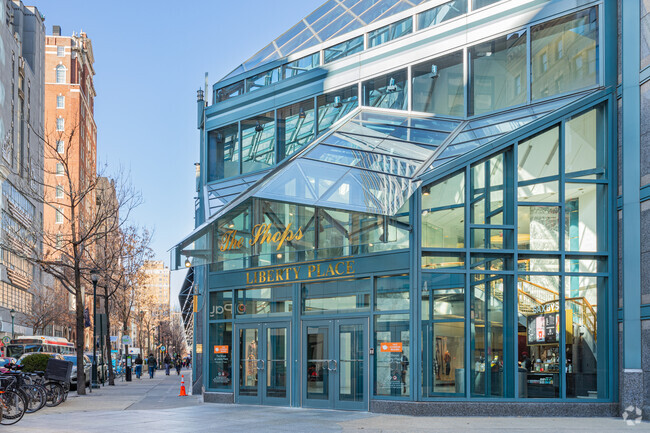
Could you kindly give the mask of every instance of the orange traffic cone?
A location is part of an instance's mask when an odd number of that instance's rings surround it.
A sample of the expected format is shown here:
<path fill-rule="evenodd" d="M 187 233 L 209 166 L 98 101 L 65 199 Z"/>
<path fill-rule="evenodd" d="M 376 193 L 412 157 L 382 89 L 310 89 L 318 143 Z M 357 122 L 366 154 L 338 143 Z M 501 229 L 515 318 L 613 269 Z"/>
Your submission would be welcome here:
<path fill-rule="evenodd" d="M 184 375 L 182 375 L 182 379 L 180 388 L 180 392 L 179 396 L 187 396 L 184 384 Z"/>

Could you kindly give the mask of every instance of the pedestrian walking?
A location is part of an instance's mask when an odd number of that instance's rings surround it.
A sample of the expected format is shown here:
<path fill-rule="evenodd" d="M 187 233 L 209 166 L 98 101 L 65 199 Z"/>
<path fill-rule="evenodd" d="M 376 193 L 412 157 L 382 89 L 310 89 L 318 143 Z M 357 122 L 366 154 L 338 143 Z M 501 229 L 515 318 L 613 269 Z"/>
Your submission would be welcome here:
<path fill-rule="evenodd" d="M 176 372 L 177 370 L 177 375 L 180 375 L 181 370 L 182 366 L 182 360 L 180 356 L 178 354 L 177 356 L 174 362 L 175 362 Z"/>
<path fill-rule="evenodd" d="M 157 362 L 154 356 L 150 353 L 148 357 L 147 362 L 150 378 L 151 379 L 154 377 L 155 369 L 157 365 Z"/>
<path fill-rule="evenodd" d="M 170 375 L 170 371 L 171 363 L 172 361 L 170 356 L 169 355 L 167 353 L 164 359 L 164 363 L 165 367 L 166 375 Z"/>
<path fill-rule="evenodd" d="M 143 360 L 140 354 L 139 353 L 135 361 L 135 371 L 136 377 L 137 379 L 141 379 L 142 369 Z"/>

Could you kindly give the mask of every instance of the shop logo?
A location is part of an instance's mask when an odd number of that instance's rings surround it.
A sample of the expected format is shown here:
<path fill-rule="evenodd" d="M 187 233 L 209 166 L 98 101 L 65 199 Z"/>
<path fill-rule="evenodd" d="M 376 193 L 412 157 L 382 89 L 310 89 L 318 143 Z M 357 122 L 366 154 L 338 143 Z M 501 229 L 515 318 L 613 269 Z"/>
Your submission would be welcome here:
<path fill-rule="evenodd" d="M 272 223 L 267 224 L 259 224 L 254 226 L 251 234 L 251 238 L 248 243 L 250 246 L 266 244 L 275 244 L 277 252 L 281 249 L 285 242 L 289 242 L 302 239 L 304 235 L 301 226 L 295 231 L 291 230 L 292 223 L 289 223 L 283 231 L 271 232 Z M 237 230 L 233 229 L 225 232 L 221 237 L 219 243 L 219 250 L 223 252 L 234 250 L 238 250 L 242 248 L 246 238 L 237 235 Z"/>
<path fill-rule="evenodd" d="M 625 410 L 622 415 L 623 421 L 624 419 L 628 426 L 632 426 L 640 424 L 642 420 L 642 409 L 638 407 L 630 405 Z"/>

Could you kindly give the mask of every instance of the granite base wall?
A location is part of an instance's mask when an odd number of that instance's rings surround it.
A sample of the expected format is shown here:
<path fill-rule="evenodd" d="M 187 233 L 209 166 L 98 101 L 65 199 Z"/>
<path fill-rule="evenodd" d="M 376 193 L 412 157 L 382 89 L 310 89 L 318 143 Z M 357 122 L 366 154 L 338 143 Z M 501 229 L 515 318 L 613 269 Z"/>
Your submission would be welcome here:
<path fill-rule="evenodd" d="M 578 403 L 564 402 L 560 403 L 548 402 L 468 402 L 412 402 L 373 400 L 370 405 L 371 412 L 417 416 L 512 416 L 535 417 L 615 417 L 619 416 L 619 403 Z"/>
<path fill-rule="evenodd" d="M 206 403 L 234 404 L 234 393 L 204 392 L 203 393 L 203 401 Z"/>

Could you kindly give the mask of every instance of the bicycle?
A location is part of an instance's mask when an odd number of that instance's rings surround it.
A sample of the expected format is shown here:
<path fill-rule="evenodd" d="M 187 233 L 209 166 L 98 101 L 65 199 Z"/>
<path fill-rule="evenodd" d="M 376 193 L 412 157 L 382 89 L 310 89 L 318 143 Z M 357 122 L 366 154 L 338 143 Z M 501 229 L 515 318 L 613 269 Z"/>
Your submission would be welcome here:
<path fill-rule="evenodd" d="M 23 393 L 11 387 L 16 385 L 17 380 L 16 377 L 10 376 L 0 376 L 0 382 L 2 385 L 0 391 L 0 412 L 1 410 L 0 424 L 5 425 L 12 425 L 21 420 L 25 413 L 28 405 Z M 4 386 L 4 381 L 9 381 L 8 385 Z"/>

